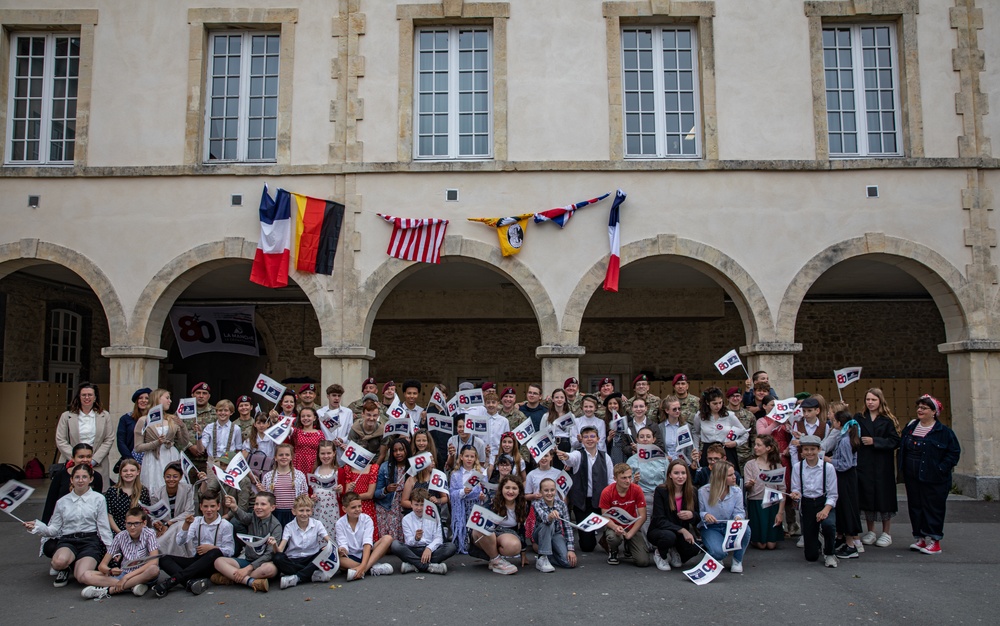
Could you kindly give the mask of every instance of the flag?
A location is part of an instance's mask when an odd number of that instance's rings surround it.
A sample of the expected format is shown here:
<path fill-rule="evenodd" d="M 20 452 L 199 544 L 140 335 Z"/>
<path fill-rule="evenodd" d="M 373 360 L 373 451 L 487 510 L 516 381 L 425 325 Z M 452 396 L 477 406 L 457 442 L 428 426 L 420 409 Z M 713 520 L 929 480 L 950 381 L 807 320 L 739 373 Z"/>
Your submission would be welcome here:
<path fill-rule="evenodd" d="M 683 571 L 684 575 L 697 585 L 703 585 L 708 583 L 715 579 L 723 569 L 722 564 L 714 559 L 706 552 L 703 558 L 695 568 Z"/>
<path fill-rule="evenodd" d="M 480 222 L 496 228 L 503 257 L 515 255 L 519 252 L 523 244 L 528 220 L 534 216 L 530 213 L 516 216 L 499 218 L 468 218 L 469 221 Z"/>
<path fill-rule="evenodd" d="M 279 188 L 273 201 L 268 194 L 268 188 L 265 183 L 259 208 L 260 236 L 251 271 L 250 281 L 271 288 L 288 286 L 288 274 L 291 232 L 290 197 L 287 191 Z"/>
<path fill-rule="evenodd" d="M 379 214 L 384 220 L 393 224 L 393 229 L 387 250 L 388 256 L 401 259 L 436 264 L 440 262 L 440 248 L 444 239 L 449 221 L 441 219 L 411 219 Z"/>
<path fill-rule="evenodd" d="M 748 523 L 744 520 L 730 520 L 726 522 L 727 526 L 723 542 L 723 550 L 728 552 L 739 550 L 742 546 L 743 540 L 749 527 Z"/>
<path fill-rule="evenodd" d="M 294 197 L 297 210 L 297 220 L 295 233 L 296 269 L 300 271 L 329 275 L 333 273 L 334 261 L 345 209 L 343 204 L 296 194 L 290 194 Z"/>
<path fill-rule="evenodd" d="M 838 388 L 841 389 L 860 379 L 862 367 L 849 367 L 839 370 L 834 370 L 835 378 Z"/>
<path fill-rule="evenodd" d="M 726 374 L 728 370 L 735 366 L 743 366 L 741 359 L 734 348 L 717 361 L 715 362 L 715 366 L 722 375 Z"/>
<path fill-rule="evenodd" d="M 6 482 L 0 490 L 0 510 L 12 515 L 13 511 L 19 506 L 30 498 L 35 489 L 12 479 Z"/>
<path fill-rule="evenodd" d="M 620 207 L 626 198 L 626 194 L 620 189 L 618 189 L 610 211 L 609 222 L 610 256 L 604 286 L 605 291 L 618 292 L 620 266 Z"/>
<path fill-rule="evenodd" d="M 606 193 L 598 197 L 568 205 L 563 207 L 555 208 L 540 212 L 534 214 L 534 222 L 539 223 L 546 221 L 552 221 L 563 228 L 577 210 L 591 204 L 594 204 L 608 197 L 611 193 Z"/>
<path fill-rule="evenodd" d="M 768 508 L 775 504 L 780 503 L 784 498 L 784 494 L 780 491 L 773 489 L 769 487 L 765 487 L 764 496 L 761 504 L 762 508 Z"/>

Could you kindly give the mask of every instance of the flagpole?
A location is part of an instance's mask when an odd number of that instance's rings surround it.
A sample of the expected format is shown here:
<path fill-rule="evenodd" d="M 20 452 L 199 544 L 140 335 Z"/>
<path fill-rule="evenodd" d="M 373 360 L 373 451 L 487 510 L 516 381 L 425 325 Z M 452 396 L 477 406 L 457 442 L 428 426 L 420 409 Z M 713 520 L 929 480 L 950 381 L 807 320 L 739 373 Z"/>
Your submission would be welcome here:
<path fill-rule="evenodd" d="M 748 371 L 745 366 L 745 365 L 742 364 L 742 360 L 741 363 L 741 367 L 743 368 L 746 375 L 747 380 L 749 380 L 752 378 L 751 377 Z"/>
<path fill-rule="evenodd" d="M 841 402 L 843 402 L 842 391 L 840 386 L 838 383 L 838 395 Z M 836 370 L 835 373 L 835 383 L 837 382 L 836 379 Z"/>
<path fill-rule="evenodd" d="M 14 519 L 23 524 L 26 523 L 25 521 L 16 516 L 12 513 L 8 511 L 4 510 L 5 514 L 6 513 Z"/>

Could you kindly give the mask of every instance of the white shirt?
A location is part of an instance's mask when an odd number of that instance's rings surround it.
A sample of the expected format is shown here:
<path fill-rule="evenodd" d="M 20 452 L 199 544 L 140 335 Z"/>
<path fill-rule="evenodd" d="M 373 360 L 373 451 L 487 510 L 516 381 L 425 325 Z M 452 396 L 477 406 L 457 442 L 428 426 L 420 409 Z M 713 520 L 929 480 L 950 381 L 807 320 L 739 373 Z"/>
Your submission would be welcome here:
<path fill-rule="evenodd" d="M 177 546 L 184 546 L 190 541 L 194 541 L 196 546 L 204 544 L 209 544 L 217 546 L 224 556 L 231 557 L 234 553 L 234 532 L 231 523 L 218 515 L 213 523 L 206 523 L 202 516 L 197 516 L 188 531 L 184 531 L 182 526 L 176 537 Z"/>
<path fill-rule="evenodd" d="M 739 421 L 731 411 L 724 417 L 710 416 L 708 420 L 702 420 L 699 411 L 689 423 L 695 449 L 700 449 L 703 443 L 719 443 L 724 444 L 729 441 L 728 436 L 731 431 L 737 433 L 735 440 L 739 446 L 748 442 L 749 432 Z"/>
<path fill-rule="evenodd" d="M 564 464 L 570 469 L 569 473 L 573 473 L 579 468 L 582 458 L 583 453 L 588 454 L 588 465 L 590 473 L 587 483 L 587 496 L 588 500 L 593 496 L 594 482 L 594 477 L 593 473 L 598 457 L 598 449 L 592 456 L 587 450 L 570 452 Z M 605 458 L 607 477 L 607 485 L 600 485 L 598 489 L 603 490 L 606 486 L 614 483 L 613 465 L 609 455 L 605 454 Z"/>
<path fill-rule="evenodd" d="M 320 419 L 328 415 L 332 415 L 338 420 L 338 424 L 333 433 L 334 439 L 340 439 L 346 442 L 355 418 L 353 412 L 348 408 L 341 406 L 336 409 L 332 409 L 328 405 L 317 410 L 317 414 Z M 338 465 L 342 465 L 343 448 L 336 448 L 336 452 L 338 461 Z"/>
<path fill-rule="evenodd" d="M 665 421 L 660 424 L 661 433 L 665 448 L 665 452 L 670 459 L 675 458 L 676 452 L 677 432 L 680 427 L 679 422 L 675 424 L 668 421 Z"/>
<path fill-rule="evenodd" d="M 363 545 L 373 545 L 374 524 L 370 516 L 364 513 L 360 513 L 355 529 L 351 528 L 348 516 L 344 515 L 338 520 L 335 527 L 336 533 L 336 540 L 339 548 L 345 548 L 350 556 L 363 556 Z"/>
<path fill-rule="evenodd" d="M 838 494 L 836 471 L 833 465 L 825 462 L 820 459 L 815 466 L 811 466 L 805 461 L 796 464 L 792 470 L 791 491 L 800 493 L 804 498 L 818 498 L 824 495 L 823 466 L 826 466 L 826 499 L 825 504 L 832 507 L 836 505 Z M 800 465 L 802 472 L 802 485 L 800 481 Z"/>
<path fill-rule="evenodd" d="M 537 468 L 528 473 L 525 482 L 525 494 L 532 494 L 539 493 L 540 488 L 540 484 L 544 479 L 549 478 L 556 481 L 562 471 L 556 468 L 550 467 L 549 471 Z"/>
<path fill-rule="evenodd" d="M 285 526 L 282 535 L 282 541 L 287 541 L 284 551 L 285 555 L 291 558 L 300 558 L 314 555 L 322 550 L 327 542 L 328 533 L 321 521 L 311 517 L 305 529 L 300 528 L 298 520 L 294 519 Z"/>
<path fill-rule="evenodd" d="M 229 419 L 223 424 L 218 422 L 214 422 L 208 425 L 203 432 L 201 438 L 201 443 L 206 449 L 208 456 L 214 459 L 218 459 L 223 457 L 231 451 L 242 450 L 242 433 L 240 429 L 234 426 Z M 232 431 L 232 447 L 227 446 Z"/>
<path fill-rule="evenodd" d="M 425 547 L 430 549 L 432 552 L 442 545 L 443 541 L 441 527 L 439 522 L 425 515 L 419 517 L 412 512 L 403 517 L 402 523 L 405 543 L 408 547 L 418 548 Z M 416 530 L 423 530 L 422 535 L 419 541 L 415 539 Z"/>
<path fill-rule="evenodd" d="M 48 537 L 59 537 L 79 533 L 90 533 L 97 532 L 105 546 L 110 549 L 113 541 L 113 536 L 108 518 L 107 502 L 104 495 L 90 489 L 81 496 L 72 491 L 59 499 L 48 524 L 36 520 L 32 533 Z"/>
<path fill-rule="evenodd" d="M 592 417 L 580 416 L 575 419 L 575 425 L 574 430 L 571 436 L 571 446 L 574 450 L 583 449 L 582 443 L 578 440 L 578 436 L 584 427 L 588 426 L 592 426 L 597 429 L 599 438 L 598 443 L 598 449 L 602 451 L 606 451 L 606 438 L 607 434 L 605 421 L 597 416 Z"/>
<path fill-rule="evenodd" d="M 81 443 L 86 443 L 94 447 L 96 435 L 96 413 L 92 410 L 88 413 L 78 413 L 78 427 Z"/>
<path fill-rule="evenodd" d="M 795 422 L 792 427 L 793 431 L 793 438 L 800 439 L 802 435 L 814 435 L 820 424 L 819 418 L 815 423 L 810 424 L 803 418 L 802 420 Z M 792 466 L 800 460 L 798 446 L 791 446 L 790 444 L 789 449 L 791 462 Z M 821 451 L 823 449 L 821 444 Z"/>
<path fill-rule="evenodd" d="M 414 408 L 412 409 L 407 408 L 405 404 L 400 405 L 411 421 L 413 429 L 419 428 L 421 421 L 421 415 L 425 408 L 415 404 Z"/>
<path fill-rule="evenodd" d="M 456 459 L 460 461 L 462 447 L 466 445 L 472 445 L 476 449 L 480 464 L 486 464 L 486 459 L 485 448 L 486 444 L 482 439 L 472 434 L 468 441 L 463 442 L 459 435 L 453 435 L 448 441 L 448 446 L 455 446 L 455 451 Z"/>
<path fill-rule="evenodd" d="M 511 430 L 509 420 L 498 412 L 493 415 L 487 415 L 488 422 L 487 443 L 490 447 L 489 464 L 492 465 L 499 452 L 499 446 L 502 435 Z"/>

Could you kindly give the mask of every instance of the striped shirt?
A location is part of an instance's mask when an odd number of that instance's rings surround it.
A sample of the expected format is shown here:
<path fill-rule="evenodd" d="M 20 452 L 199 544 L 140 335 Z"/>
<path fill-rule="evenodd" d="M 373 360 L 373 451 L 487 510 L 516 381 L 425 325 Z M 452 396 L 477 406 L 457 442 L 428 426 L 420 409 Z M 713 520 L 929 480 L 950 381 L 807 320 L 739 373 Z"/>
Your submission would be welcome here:
<path fill-rule="evenodd" d="M 113 555 L 122 554 L 122 563 L 124 564 L 132 560 L 142 558 L 159 549 L 155 533 L 150 527 L 143 527 L 142 531 L 138 540 L 133 540 L 126 529 L 116 535 L 109 552 Z M 137 569 L 143 565 L 130 568 L 122 568 L 122 573 L 128 573 Z"/>
<path fill-rule="evenodd" d="M 275 496 L 277 509 L 291 509 L 296 496 L 293 478 L 293 474 L 290 472 L 285 474 L 280 473 L 276 473 L 273 482 L 273 491 Z"/>
<path fill-rule="evenodd" d="M 913 436 L 922 438 L 926 436 L 933 428 L 934 424 L 933 423 L 927 426 L 916 425 L 912 433 Z"/>

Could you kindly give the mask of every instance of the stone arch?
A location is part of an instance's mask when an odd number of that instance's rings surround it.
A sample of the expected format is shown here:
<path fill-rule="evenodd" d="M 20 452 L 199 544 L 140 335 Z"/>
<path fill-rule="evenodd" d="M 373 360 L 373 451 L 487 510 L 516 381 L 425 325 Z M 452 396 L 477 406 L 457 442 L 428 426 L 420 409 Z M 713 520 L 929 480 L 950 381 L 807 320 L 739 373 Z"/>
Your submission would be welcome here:
<path fill-rule="evenodd" d="M 489 268 L 510 279 L 531 305 L 539 327 L 542 344 L 557 344 L 559 336 L 558 324 L 553 305 L 546 289 L 531 270 L 515 257 L 503 257 L 497 246 L 455 235 L 448 235 L 442 245 L 441 254 L 441 263 L 456 262 L 467 262 Z M 409 276 L 428 266 L 390 257 L 371 273 L 361 286 L 359 311 L 366 316 L 360 326 L 364 335 L 356 339 L 361 345 L 369 345 L 372 327 L 380 307 L 393 288 Z"/>
<path fill-rule="evenodd" d="M 137 302 L 132 314 L 129 336 L 134 345 L 159 346 L 160 332 L 174 302 L 189 285 L 209 272 L 227 264 L 240 263 L 254 258 L 257 243 L 237 237 L 199 245 L 177 256 L 157 272 L 144 289 Z M 303 290 L 313 307 L 319 320 L 324 342 L 329 340 L 324 313 L 331 310 L 319 274 L 296 274 L 292 279 Z"/>
<path fill-rule="evenodd" d="M 621 249 L 621 264 L 623 268 L 636 261 L 656 257 L 664 257 L 702 272 L 712 279 L 726 291 L 739 311 L 746 335 L 747 345 L 770 340 L 773 334 L 771 313 L 765 297 L 756 282 L 741 265 L 720 250 L 703 243 L 668 234 L 624 244 Z M 594 293 L 604 282 L 608 259 L 602 259 L 593 265 L 577 284 L 571 295 L 562 319 L 563 332 L 578 337 L 585 310 Z"/>
<path fill-rule="evenodd" d="M 797 316 L 806 294 L 820 276 L 840 262 L 853 258 L 864 257 L 897 266 L 920 282 L 932 297 L 938 308 L 944 322 L 947 342 L 969 339 L 972 329 L 967 314 L 970 309 L 962 296 L 970 286 L 965 276 L 939 253 L 921 244 L 905 239 L 886 236 L 881 233 L 867 233 L 863 236 L 850 239 L 831 245 L 811 258 L 797 273 L 787 288 L 779 308 L 776 328 L 782 340 L 793 341 Z"/>
<path fill-rule="evenodd" d="M 108 323 L 110 339 L 113 345 L 123 343 L 128 331 L 128 323 L 122 303 L 114 286 L 106 274 L 95 262 L 78 252 L 60 245 L 34 239 L 23 239 L 17 242 L 0 245 L 0 278 L 22 269 L 44 262 L 55 263 L 73 271 L 85 281 L 101 303 Z"/>

